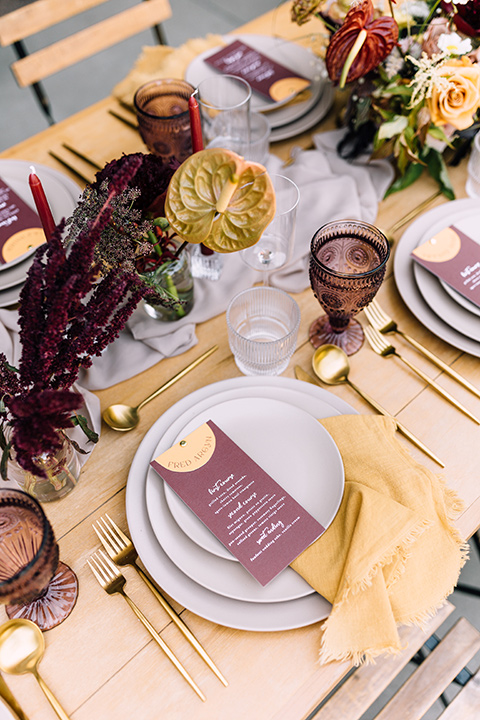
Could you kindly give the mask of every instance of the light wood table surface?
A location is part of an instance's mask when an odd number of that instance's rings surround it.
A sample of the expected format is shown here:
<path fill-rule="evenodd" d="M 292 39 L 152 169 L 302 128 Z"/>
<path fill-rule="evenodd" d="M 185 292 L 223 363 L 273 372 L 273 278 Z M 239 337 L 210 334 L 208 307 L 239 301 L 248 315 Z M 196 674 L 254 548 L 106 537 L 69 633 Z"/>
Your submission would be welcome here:
<path fill-rule="evenodd" d="M 183 618 L 210 653 L 230 683 L 225 689 L 181 636 L 130 567 L 125 570 L 133 596 L 194 677 L 208 698 L 205 704 L 197 698 L 136 619 L 121 598 L 108 596 L 95 581 L 85 561 L 99 545 L 90 525 L 106 511 L 125 529 L 125 486 L 130 465 L 143 436 L 160 414 L 187 394 L 211 382 L 240 376 L 228 345 L 224 314 L 197 326 L 198 345 L 181 356 L 165 360 L 129 380 L 97 393 L 103 408 L 116 401 L 135 404 L 215 342 L 221 348 L 200 367 L 142 410 L 140 426 L 123 436 L 103 426 L 101 440 L 84 467 L 78 487 L 64 499 L 44 506 L 59 540 L 62 559 L 72 566 L 79 578 L 79 598 L 73 613 L 64 623 L 46 634 L 47 651 L 41 665 L 42 673 L 70 715 L 77 720 L 146 720 L 209 719 L 298 719 L 306 717 L 348 669 L 348 663 L 317 664 L 320 624 L 284 632 L 245 632 L 218 626 L 183 609 Z M 464 538 L 472 535 L 480 525 L 480 484 L 477 478 L 480 428 L 450 406 L 395 360 L 381 359 L 366 346 L 350 360 L 356 382 L 374 396 L 445 461 L 444 479 L 465 501 L 465 510 L 457 521 Z M 108 109 L 122 110 L 112 97 L 95 105 L 4 152 L 1 158 L 16 158 L 64 170 L 47 152 L 58 149 L 65 140 L 102 164 L 123 153 L 145 150 L 137 132 L 110 115 Z M 458 351 L 437 338 L 415 320 L 398 296 L 390 269 L 378 296 L 382 306 L 395 317 L 400 327 L 431 349 L 480 388 L 480 360 Z M 437 189 L 433 182 L 425 176 L 410 188 L 381 202 L 377 224 L 385 229 Z M 292 378 L 295 363 L 309 371 L 313 349 L 308 341 L 308 326 L 321 313 L 310 289 L 296 296 L 302 315 L 298 347 L 285 376 Z M 5 678 L 31 720 L 50 720 L 55 716 L 31 676 Z M 480 413 L 480 401 L 440 372 L 399 339 L 396 345 L 476 414 Z M 287 5 L 242 27 L 241 32 L 278 33 L 289 38 L 307 32 L 289 23 Z M 373 411 L 346 386 L 330 389 L 362 413 Z M 465 162 L 450 172 L 458 197 L 465 197 Z M 293 143 L 308 146 L 309 132 L 291 141 L 274 144 L 273 151 L 286 158 Z M 439 468 L 402 438 L 414 456 L 435 471 Z M 314 131 L 334 127 L 334 111 Z M 93 178 L 91 168 L 78 159 L 78 167 Z"/>

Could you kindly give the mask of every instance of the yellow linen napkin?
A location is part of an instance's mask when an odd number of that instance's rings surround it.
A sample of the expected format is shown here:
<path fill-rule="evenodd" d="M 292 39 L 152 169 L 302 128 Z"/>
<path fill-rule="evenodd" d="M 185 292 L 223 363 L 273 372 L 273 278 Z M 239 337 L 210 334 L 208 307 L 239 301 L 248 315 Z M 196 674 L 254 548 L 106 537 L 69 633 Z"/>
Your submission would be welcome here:
<path fill-rule="evenodd" d="M 351 415 L 324 419 L 320 421 L 333 438 L 341 454 L 345 469 L 345 493 L 337 516 L 323 535 L 303 552 L 291 565 L 311 586 L 332 603 L 332 611 L 322 627 L 320 662 L 350 660 L 357 664 L 371 661 L 379 654 L 400 652 L 401 646 L 396 625 L 410 623 L 421 624 L 433 614 L 453 590 L 468 553 L 468 545 L 461 540 L 452 520 L 461 509 L 460 499 L 439 477 L 415 461 L 397 439 L 393 420 L 380 416 Z"/>
<path fill-rule="evenodd" d="M 226 44 L 221 35 L 209 34 L 204 38 L 198 38 L 190 39 L 185 43 L 177 48 L 173 48 L 165 46 L 145 46 L 130 73 L 113 88 L 112 95 L 125 103 L 132 105 L 135 92 L 141 86 L 151 80 L 163 78 L 172 78 L 183 79 L 188 66 L 194 58 L 205 51 Z"/>

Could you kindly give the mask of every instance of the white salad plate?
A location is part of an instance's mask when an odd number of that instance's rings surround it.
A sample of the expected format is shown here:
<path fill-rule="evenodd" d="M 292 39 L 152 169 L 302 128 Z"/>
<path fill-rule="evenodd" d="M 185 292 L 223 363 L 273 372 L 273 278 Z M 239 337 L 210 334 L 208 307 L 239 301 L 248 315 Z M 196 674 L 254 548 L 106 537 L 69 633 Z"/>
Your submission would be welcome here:
<path fill-rule="evenodd" d="M 159 543 L 151 525 L 147 507 L 146 488 L 151 462 L 162 438 L 177 419 L 183 415 L 182 424 L 197 416 L 199 404 L 210 399 L 216 404 L 215 396 L 222 393 L 222 401 L 248 397 L 276 399 L 308 412 L 314 417 L 319 417 L 331 407 L 331 416 L 337 413 L 350 414 L 355 412 L 352 407 L 330 392 L 300 381 L 281 377 L 241 377 L 214 383 L 198 390 L 176 403 L 159 418 L 145 436 L 136 453 L 129 472 L 126 495 L 127 518 L 131 535 L 143 564 L 157 583 L 176 601 L 193 612 L 213 622 L 240 629 L 256 631 L 274 631 L 302 627 L 316 622 L 328 616 L 331 605 L 317 593 L 311 593 L 303 597 L 283 602 L 246 602 L 216 593 L 195 582 L 177 567 Z"/>

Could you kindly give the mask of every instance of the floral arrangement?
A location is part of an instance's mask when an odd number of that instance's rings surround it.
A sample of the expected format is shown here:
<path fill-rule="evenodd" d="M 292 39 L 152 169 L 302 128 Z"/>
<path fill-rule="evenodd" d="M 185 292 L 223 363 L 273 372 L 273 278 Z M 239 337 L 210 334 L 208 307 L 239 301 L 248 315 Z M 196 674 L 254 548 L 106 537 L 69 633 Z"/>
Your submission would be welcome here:
<path fill-rule="evenodd" d="M 337 150 L 343 157 L 352 157 L 370 147 L 374 157 L 393 157 L 398 176 L 387 194 L 402 189 L 415 181 L 426 168 L 449 199 L 454 197 L 444 157 L 445 148 L 457 149 L 458 159 L 467 150 L 474 134 L 479 128 L 480 86 L 480 0 L 399 0 L 394 4 L 389 0 L 361 0 L 352 4 L 339 0 L 293 0 L 292 19 L 299 24 L 305 23 L 312 15 L 322 19 L 329 33 L 326 39 L 325 56 L 327 71 L 332 82 L 342 88 L 348 86 L 349 96 L 344 117 L 349 131 Z"/>
<path fill-rule="evenodd" d="M 178 317 L 184 314 L 183 303 L 173 286 L 164 288 L 155 282 L 155 270 L 174 261 L 189 242 L 203 242 L 222 252 L 233 252 L 257 241 L 275 213 L 273 186 L 263 166 L 247 162 L 234 153 L 220 149 L 200 151 L 179 166 L 165 164 L 156 156 L 139 153 L 124 156 L 107 164 L 86 189 L 72 216 L 58 226 L 48 242 L 37 249 L 20 296 L 19 321 L 22 351 L 18 368 L 12 367 L 0 352 L 0 473 L 5 480 L 11 449 L 23 470 L 43 478 L 45 472 L 38 460 L 42 454 L 54 453 L 62 447 L 68 428 L 78 424 L 94 443 L 98 438 L 78 411 L 83 402 L 81 395 L 72 389 L 81 368 L 87 368 L 119 334 L 141 299 L 173 309 Z"/>

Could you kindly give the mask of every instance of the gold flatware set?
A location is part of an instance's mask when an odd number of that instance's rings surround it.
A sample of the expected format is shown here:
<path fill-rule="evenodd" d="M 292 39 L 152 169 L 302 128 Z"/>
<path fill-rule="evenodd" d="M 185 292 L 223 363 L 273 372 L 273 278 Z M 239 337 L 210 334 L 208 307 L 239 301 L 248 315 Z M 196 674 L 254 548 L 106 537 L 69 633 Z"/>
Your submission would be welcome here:
<path fill-rule="evenodd" d="M 383 334 L 395 333 L 401 336 L 434 364 L 476 396 L 480 398 L 480 391 L 463 377 L 417 341 L 399 329 L 395 321 L 384 312 L 377 301 L 373 300 L 364 310 L 371 326 L 364 327 L 365 337 L 373 351 L 379 355 L 386 358 L 394 356 L 402 362 L 443 398 L 474 422 L 480 425 L 480 420 L 469 410 L 434 380 L 399 352 Z M 397 430 L 443 468 L 445 464 L 421 441 L 396 418 L 389 413 L 374 399 L 357 386 L 349 377 L 350 365 L 346 353 L 335 345 L 323 345 L 315 351 L 312 360 L 312 368 L 318 379 L 314 378 L 297 365 L 294 370 L 296 378 L 315 384 L 320 384 L 319 380 L 328 385 L 346 383 L 379 413 L 385 416 L 393 417 L 396 423 Z M 434 199 L 433 195 L 430 202 Z"/>
<path fill-rule="evenodd" d="M 346 353 L 340 348 L 334 345 L 323 345 L 316 350 L 312 359 L 312 366 L 315 373 L 322 382 L 328 385 L 347 384 L 380 414 L 387 417 L 393 418 L 396 424 L 396 429 L 429 457 L 442 467 L 444 467 L 444 463 L 419 439 L 395 417 L 386 410 L 374 399 L 355 384 L 349 377 L 350 365 Z M 295 374 L 298 379 L 319 384 L 316 380 L 303 371 L 301 367 L 295 366 Z"/>
<path fill-rule="evenodd" d="M 94 575 L 99 583 L 108 594 L 120 594 L 125 600 L 134 613 L 176 668 L 200 698 L 205 701 L 206 697 L 173 652 L 139 608 L 125 591 L 124 587 L 126 580 L 115 564 L 109 559 L 105 553 L 100 550 L 98 553 L 93 554 L 87 562 Z"/>
<path fill-rule="evenodd" d="M 104 590 L 109 594 L 120 594 L 160 647 L 175 667 L 202 701 L 207 699 L 188 672 L 150 622 L 126 592 L 124 588 L 126 581 L 118 566 L 130 565 L 134 567 L 137 572 L 152 592 L 175 625 L 224 686 L 229 684 L 201 644 L 182 619 L 155 585 L 137 563 L 138 554 L 131 540 L 107 514 L 98 520 L 93 526 L 94 531 L 101 542 L 105 551 L 101 550 L 93 554 L 87 562 L 95 577 Z"/>
<path fill-rule="evenodd" d="M 480 420 L 474 415 L 435 381 L 401 354 L 396 349 L 392 344 L 381 335 L 381 333 L 372 326 L 364 328 L 365 335 L 368 342 L 372 349 L 378 354 L 384 357 L 390 357 L 394 356 L 399 359 L 431 387 L 440 395 L 468 417 L 478 424 L 480 424 Z"/>
<path fill-rule="evenodd" d="M 200 643 L 182 619 L 138 564 L 138 554 L 131 540 L 106 513 L 105 517 L 102 517 L 92 526 L 100 541 L 114 563 L 120 566 L 127 565 L 134 567 L 138 574 L 155 596 L 176 626 L 196 651 L 225 686 L 229 685 L 226 680 Z"/>
<path fill-rule="evenodd" d="M 413 338 L 402 331 L 391 317 L 383 310 L 375 299 L 363 310 L 371 325 L 382 334 L 387 334 L 394 333 L 399 335 L 434 364 L 464 387 L 475 395 L 480 399 L 480 390 L 474 386 L 446 363 L 426 348 Z"/>

